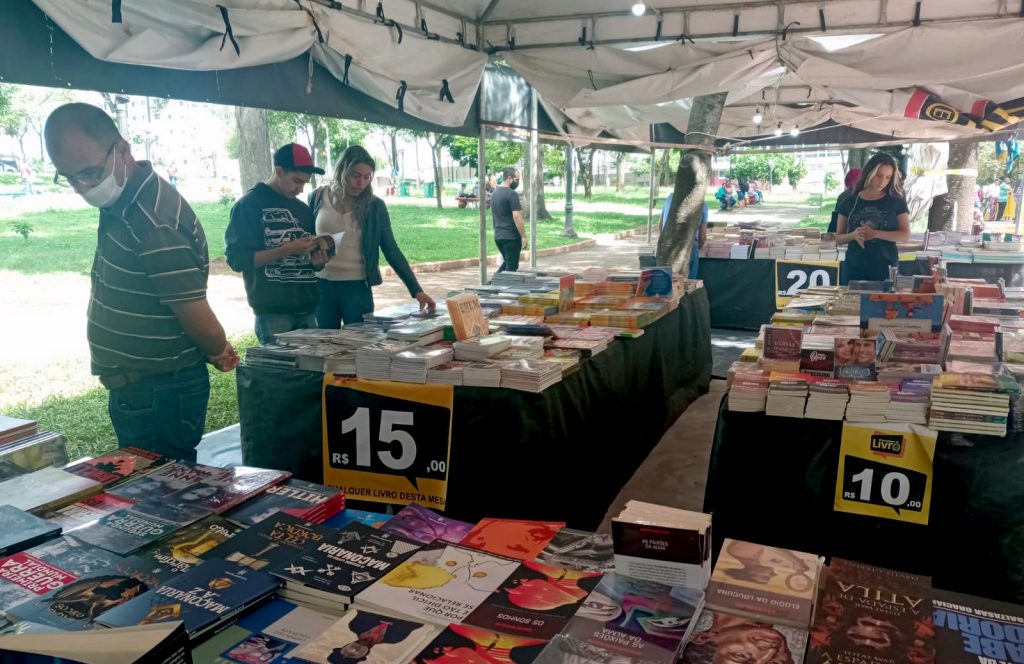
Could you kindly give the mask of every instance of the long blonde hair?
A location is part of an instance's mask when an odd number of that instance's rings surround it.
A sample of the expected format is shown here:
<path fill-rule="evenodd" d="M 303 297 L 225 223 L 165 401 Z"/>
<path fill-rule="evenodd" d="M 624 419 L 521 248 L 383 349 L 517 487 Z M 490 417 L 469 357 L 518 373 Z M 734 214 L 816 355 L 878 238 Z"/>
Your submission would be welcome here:
<path fill-rule="evenodd" d="M 862 169 L 860 176 L 855 188 L 855 194 L 859 194 L 881 166 L 890 166 L 893 170 L 893 175 L 886 192 L 890 196 L 900 198 L 905 197 L 900 169 L 897 160 L 892 156 L 886 153 L 876 153 L 869 160 Z"/>
<path fill-rule="evenodd" d="M 343 199 L 345 198 L 345 177 L 354 166 L 361 164 L 369 166 L 372 172 L 376 170 L 375 161 L 363 147 L 358 145 L 352 145 L 345 150 L 336 164 L 332 178 L 332 185 L 333 193 Z M 371 182 L 353 201 L 353 215 L 356 222 L 362 224 L 374 198 Z"/>

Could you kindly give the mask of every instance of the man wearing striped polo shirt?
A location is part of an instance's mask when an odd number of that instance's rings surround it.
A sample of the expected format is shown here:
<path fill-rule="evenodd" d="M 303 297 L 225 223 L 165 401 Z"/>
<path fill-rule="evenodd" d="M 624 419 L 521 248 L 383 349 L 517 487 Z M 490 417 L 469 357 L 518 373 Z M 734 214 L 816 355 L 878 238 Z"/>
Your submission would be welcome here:
<path fill-rule="evenodd" d="M 207 301 L 208 251 L 203 228 L 188 204 L 172 186 L 154 173 L 150 162 L 133 160 L 129 145 L 106 112 L 89 104 L 73 103 L 59 107 L 48 117 L 44 132 L 47 149 L 57 171 L 54 181 L 71 187 L 90 204 L 100 209 L 98 240 L 91 275 L 92 282 L 87 331 L 93 372 L 109 390 L 108 410 L 120 445 L 141 447 L 176 459 L 195 461 L 195 448 L 203 434 L 210 389 L 207 361 L 223 372 L 236 368 L 239 359 Z"/>

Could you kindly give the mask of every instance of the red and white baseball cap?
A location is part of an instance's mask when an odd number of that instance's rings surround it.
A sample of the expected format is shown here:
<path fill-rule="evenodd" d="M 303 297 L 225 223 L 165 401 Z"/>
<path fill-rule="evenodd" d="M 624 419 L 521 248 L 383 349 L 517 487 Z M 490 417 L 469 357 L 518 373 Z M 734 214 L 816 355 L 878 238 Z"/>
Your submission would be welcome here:
<path fill-rule="evenodd" d="M 322 175 L 326 174 L 324 170 L 314 165 L 313 159 L 309 151 L 305 146 L 299 144 L 291 143 L 279 148 L 275 153 L 273 159 L 274 166 L 279 166 L 286 172 L 293 171 L 297 171 Z"/>

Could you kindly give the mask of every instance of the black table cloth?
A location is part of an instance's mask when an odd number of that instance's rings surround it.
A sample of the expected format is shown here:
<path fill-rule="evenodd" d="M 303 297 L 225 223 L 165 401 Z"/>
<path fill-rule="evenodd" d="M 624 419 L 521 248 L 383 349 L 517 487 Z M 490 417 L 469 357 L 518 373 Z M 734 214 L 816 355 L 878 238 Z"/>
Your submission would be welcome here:
<path fill-rule="evenodd" d="M 539 394 L 496 388 L 455 387 L 454 407 L 446 515 L 473 522 L 484 516 L 561 520 L 576 528 L 593 529 L 599 525 L 609 504 L 688 404 L 708 390 L 712 366 L 708 296 L 703 289 L 684 297 L 678 308 L 645 329 L 645 334 L 637 339 L 616 339 L 606 351 L 583 361 L 579 371 Z M 244 365 L 237 372 L 243 460 L 248 465 L 288 470 L 300 479 L 322 482 L 321 443 L 321 374 Z"/>

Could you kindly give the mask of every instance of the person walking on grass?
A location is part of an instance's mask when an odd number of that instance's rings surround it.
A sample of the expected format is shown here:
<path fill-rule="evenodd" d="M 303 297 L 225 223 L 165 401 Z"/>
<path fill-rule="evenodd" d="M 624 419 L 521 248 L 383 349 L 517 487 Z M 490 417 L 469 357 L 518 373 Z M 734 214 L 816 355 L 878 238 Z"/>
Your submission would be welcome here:
<path fill-rule="evenodd" d="M 510 271 L 518 271 L 521 251 L 528 248 L 529 244 L 525 234 L 525 230 L 520 199 L 516 190 L 521 182 L 520 171 L 513 167 L 506 167 L 503 171 L 501 184 L 494 190 L 490 202 L 495 242 L 502 257 L 502 263 L 495 272 Z"/>
<path fill-rule="evenodd" d="M 54 182 L 74 189 L 87 203 L 100 209 L 97 245 L 91 275 L 91 296 L 86 320 L 92 371 L 109 391 L 108 409 L 119 445 L 140 447 L 179 460 L 196 461 L 195 447 L 203 435 L 210 390 L 206 361 L 225 372 L 236 368 L 239 358 L 207 300 L 208 249 L 203 227 L 190 206 L 170 184 L 154 173 L 151 163 L 133 159 L 130 143 L 122 137 L 112 119 L 102 109 L 83 103 L 70 103 L 53 110 L 46 122 L 43 139 L 56 170 Z"/>
<path fill-rule="evenodd" d="M 313 174 L 324 175 L 324 170 L 315 166 L 307 147 L 292 143 L 278 148 L 273 157 L 274 171 L 265 182 L 257 183 L 236 202 L 230 213 L 230 221 L 225 233 L 225 252 L 228 265 L 243 276 L 248 301 L 255 314 L 255 332 L 261 344 L 275 343 L 275 334 L 316 327 L 314 315 L 318 299 L 316 271 L 326 263 L 328 255 L 322 250 L 316 250 L 314 219 L 312 210 L 298 198 Z"/>

